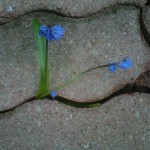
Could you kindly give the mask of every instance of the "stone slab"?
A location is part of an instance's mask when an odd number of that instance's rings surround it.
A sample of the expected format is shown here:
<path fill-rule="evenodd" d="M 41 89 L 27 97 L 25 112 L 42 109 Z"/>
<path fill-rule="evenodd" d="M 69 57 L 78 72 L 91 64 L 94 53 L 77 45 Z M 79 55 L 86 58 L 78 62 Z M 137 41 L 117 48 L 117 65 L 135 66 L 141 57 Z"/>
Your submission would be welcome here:
<path fill-rule="evenodd" d="M 132 5 L 139 7 L 143 7 L 145 5 L 146 1 L 147 0 L 81 0 L 83 1 L 79 0 L 14 0 L 16 1 L 10 0 L 1 0 L 0 3 L 0 23 L 5 23 L 10 21 L 18 17 L 31 12 L 40 11 L 50 11 L 59 13 L 65 15 L 69 17 L 84 17 L 89 15 L 94 14 L 105 9 L 106 8 L 113 6 L 119 5 L 119 4 L 123 5 L 127 4 Z"/>
<path fill-rule="evenodd" d="M 110 150 L 114 149 L 123 150 L 148 150 L 150 146 L 150 95 L 144 94 L 140 94 L 136 93 L 131 95 L 123 95 L 114 98 L 110 101 L 99 107 L 95 108 L 82 109 L 80 108 L 74 108 L 55 101 L 44 100 L 40 101 L 35 101 L 27 103 L 22 106 L 17 108 L 13 111 L 2 115 L 0 115 L 0 150 L 23 150 L 32 149 L 61 150 L 85 150 Z"/>
<path fill-rule="evenodd" d="M 111 63 L 122 60 L 125 57 L 131 57 L 134 63 L 133 68 L 125 71 L 118 69 L 115 73 L 111 73 L 107 68 L 101 70 L 99 69 L 92 72 L 85 76 L 74 84 L 58 91 L 58 95 L 77 101 L 94 101 L 106 97 L 127 84 L 133 82 L 141 73 L 146 71 L 147 64 L 150 60 L 150 53 L 149 49 L 141 37 L 138 19 L 139 17 L 139 10 L 132 7 L 116 7 L 105 11 L 92 17 L 81 19 L 70 19 L 54 15 L 50 13 L 36 13 L 25 16 L 14 21 L 8 24 L 2 25 L 0 27 L 1 70 L 1 87 L 0 110 L 6 109 L 17 104 L 27 97 L 35 95 L 38 83 L 38 78 L 36 56 L 36 51 L 31 22 L 32 22 L 32 18 L 38 18 L 40 22 L 54 25 L 59 24 L 67 29 L 65 36 L 61 41 L 50 43 L 49 54 L 50 69 L 52 73 L 51 84 L 51 88 L 58 85 L 63 82 L 84 70 L 100 65 Z"/>
<path fill-rule="evenodd" d="M 14 106 L 21 102 L 25 99 L 31 96 L 35 95 L 38 83 L 37 69 L 36 54 L 35 48 L 32 41 L 33 41 L 33 35 L 31 29 L 31 25 L 30 23 L 30 27 L 24 22 L 22 22 L 18 20 L 18 21 L 14 23 L 10 23 L 9 25 L 5 26 L 0 26 L 0 73 L 0 110 L 6 109 L 12 106 Z"/>
<path fill-rule="evenodd" d="M 139 10 L 132 7 L 117 7 L 114 9 L 110 9 L 93 17 L 88 18 L 84 19 L 74 19 L 75 22 L 71 26 L 72 20 L 66 19 L 63 23 L 57 19 L 56 23 L 61 24 L 68 29 L 66 33 L 65 38 L 59 43 L 51 45 L 58 45 L 58 47 L 53 47 L 49 54 L 49 60 L 51 60 L 52 80 L 53 86 L 58 85 L 71 77 L 76 75 L 82 71 L 99 65 L 106 64 L 114 62 L 121 60 L 125 57 L 131 57 L 134 63 L 133 68 L 125 71 L 123 70 L 118 70 L 114 73 L 109 72 L 107 69 L 99 69 L 92 72 L 82 78 L 74 84 L 63 89 L 57 92 L 58 94 L 67 98 L 72 99 L 78 101 L 94 101 L 97 99 L 101 99 L 124 87 L 127 83 L 131 83 L 143 72 L 148 69 L 147 65 L 150 61 L 150 54 L 149 47 L 145 43 L 142 38 L 140 34 L 139 19 Z M 51 22 L 52 18 L 50 19 L 44 19 Z"/>

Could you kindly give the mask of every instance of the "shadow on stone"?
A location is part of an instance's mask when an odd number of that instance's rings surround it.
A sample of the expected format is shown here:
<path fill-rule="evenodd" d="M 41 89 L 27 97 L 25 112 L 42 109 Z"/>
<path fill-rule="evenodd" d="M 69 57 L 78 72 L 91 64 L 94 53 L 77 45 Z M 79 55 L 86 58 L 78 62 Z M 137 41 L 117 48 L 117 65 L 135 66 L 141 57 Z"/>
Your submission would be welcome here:
<path fill-rule="evenodd" d="M 143 16 L 143 9 L 140 9 L 140 15 L 139 19 L 140 27 L 142 34 L 145 40 L 149 47 L 150 47 L 150 35 L 144 23 Z"/>

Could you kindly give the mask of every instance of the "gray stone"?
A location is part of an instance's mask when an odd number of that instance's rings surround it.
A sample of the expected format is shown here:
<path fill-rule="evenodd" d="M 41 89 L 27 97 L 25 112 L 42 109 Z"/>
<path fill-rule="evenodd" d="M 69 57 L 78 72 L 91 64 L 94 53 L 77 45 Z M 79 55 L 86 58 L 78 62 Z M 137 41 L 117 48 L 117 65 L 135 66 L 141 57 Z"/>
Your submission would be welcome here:
<path fill-rule="evenodd" d="M 48 13 L 36 13 L 25 16 L 14 21 L 8 24 L 2 25 L 0 27 L 0 31 L 1 69 L 1 81 L 0 108 L 1 110 L 6 109 L 17 104 L 27 97 L 35 95 L 38 83 L 38 78 L 36 56 L 36 51 L 34 37 L 33 35 L 31 22 L 34 17 L 38 18 L 43 23 L 48 24 L 52 23 L 52 25 L 59 24 L 67 29 L 65 36 L 61 41 L 50 43 L 49 54 L 50 69 L 52 74 L 51 81 L 51 90 L 54 87 L 76 75 L 82 71 L 96 66 L 119 61 L 128 56 L 132 58 L 134 63 L 133 68 L 128 70 L 124 70 L 118 69 L 115 73 L 111 73 L 108 69 L 98 69 L 86 75 L 74 84 L 58 91 L 58 95 L 78 101 L 94 101 L 98 99 L 104 98 L 117 90 L 134 81 L 142 72 L 146 70 L 146 65 L 150 60 L 150 54 L 149 49 L 142 40 L 143 40 L 139 33 L 140 31 L 138 19 L 139 17 L 139 10 L 132 7 L 115 7 L 115 8 L 107 10 L 100 14 L 98 14 L 92 17 L 81 19 L 70 19 L 58 16 Z"/>
<path fill-rule="evenodd" d="M 29 102 L 11 112 L 1 115 L 0 116 L 0 150 L 11 150 L 13 149 L 18 150 L 28 150 L 26 149 L 34 150 L 38 149 L 55 150 L 81 150 L 85 149 L 92 150 L 97 150 L 101 149 L 110 150 L 115 149 L 120 150 L 148 150 L 150 146 L 149 140 L 150 134 L 150 95 L 144 94 L 136 94 L 138 93 L 130 95 L 122 95 L 118 97 L 114 98 L 109 102 L 99 107 L 86 109 L 76 108 L 71 107 L 55 101 L 51 101 L 45 100 Z"/>
<path fill-rule="evenodd" d="M 147 69 L 147 63 L 150 62 L 150 53 L 149 49 L 143 40 L 143 39 L 139 33 L 140 32 L 139 23 L 139 11 L 131 7 L 116 7 L 115 9 L 111 9 L 104 12 L 93 17 L 88 18 L 84 19 L 76 19 L 73 25 L 71 25 L 73 21 L 66 19 L 63 23 L 57 21 L 58 24 L 62 24 L 64 27 L 68 29 L 62 42 L 55 44 L 54 43 L 51 45 L 58 45 L 61 49 L 55 46 L 49 53 L 49 60 L 51 60 L 52 79 L 53 87 L 74 76 L 82 71 L 95 66 L 106 64 L 119 61 L 128 56 L 133 59 L 134 65 L 132 69 L 126 70 L 118 70 L 114 73 L 109 72 L 107 69 L 99 69 L 92 72 L 86 75 L 74 84 L 58 91 L 58 94 L 67 98 L 72 99 L 78 101 L 94 101 L 97 99 L 102 99 L 116 91 L 124 86 L 128 83 L 132 83 L 141 73 Z M 47 20 L 51 19 L 44 19 Z"/>
<path fill-rule="evenodd" d="M 5 23 L 10 21 L 18 17 L 31 12 L 40 11 L 50 11 L 60 13 L 69 17 L 83 17 L 94 14 L 105 9 L 106 8 L 113 6 L 119 5 L 119 4 L 123 5 L 126 4 L 133 5 L 138 7 L 142 7 L 145 5 L 146 1 L 147 0 L 81 0 L 35 0 L 14 0 L 16 1 L 10 0 L 1 0 L 0 3 L 0 23 Z M 8 7 L 10 6 L 13 8 L 12 11 L 8 11 Z"/>

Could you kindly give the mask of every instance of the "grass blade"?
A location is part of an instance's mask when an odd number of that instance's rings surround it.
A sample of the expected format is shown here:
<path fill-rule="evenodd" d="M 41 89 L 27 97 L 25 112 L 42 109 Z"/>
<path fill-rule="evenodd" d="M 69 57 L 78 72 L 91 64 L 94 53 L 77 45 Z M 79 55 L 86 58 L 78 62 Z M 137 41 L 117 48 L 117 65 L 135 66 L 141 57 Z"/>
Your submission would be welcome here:
<path fill-rule="evenodd" d="M 84 71 L 72 78 L 57 86 L 52 89 L 57 90 L 59 90 L 65 87 L 74 83 L 78 80 L 84 75 L 91 71 L 102 68 L 108 67 L 108 66 L 112 64 L 107 64 L 108 65 L 103 65 L 91 68 Z M 111 63 L 113 64 L 115 63 Z"/>
<path fill-rule="evenodd" d="M 40 36 L 39 35 L 40 22 L 39 24 L 38 20 L 34 19 L 33 19 L 32 22 L 33 26 L 33 30 L 35 38 L 37 50 L 38 67 L 39 69 L 40 79 L 37 92 L 36 94 L 36 98 L 42 98 L 46 96 L 49 92 L 49 85 L 50 79 L 48 65 L 48 41 L 46 41 L 46 39 Z"/>

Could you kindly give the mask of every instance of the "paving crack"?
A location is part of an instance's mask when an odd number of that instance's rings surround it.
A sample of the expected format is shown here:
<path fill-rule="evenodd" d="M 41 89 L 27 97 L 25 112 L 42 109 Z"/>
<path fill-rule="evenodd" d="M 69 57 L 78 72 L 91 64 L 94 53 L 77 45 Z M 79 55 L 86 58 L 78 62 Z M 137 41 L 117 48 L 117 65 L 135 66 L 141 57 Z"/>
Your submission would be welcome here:
<path fill-rule="evenodd" d="M 16 105 L 4 110 L 0 111 L 0 114 L 2 114 L 13 111 L 14 110 L 20 106 L 21 106 L 26 103 L 30 102 L 37 99 L 35 99 L 35 96 L 34 96 L 29 98 L 23 100 L 23 101 Z"/>
<path fill-rule="evenodd" d="M 149 6 L 150 6 L 150 0 L 147 0 L 146 4 L 144 5 Z"/>
<path fill-rule="evenodd" d="M 137 92 L 142 93 L 146 93 L 150 94 L 150 87 L 138 85 L 137 83 L 139 82 L 133 82 L 135 83 L 131 83 L 124 86 L 125 87 L 115 92 L 103 99 L 97 100 L 93 102 L 78 102 L 59 96 L 56 97 L 56 100 L 61 102 L 67 104 L 78 107 L 85 107 L 85 104 L 87 107 L 87 104 L 96 104 L 98 103 L 102 105 L 103 104 L 113 99 L 113 98 L 123 94 L 129 94 Z M 143 8 L 138 7 L 130 4 L 130 5 L 127 6 L 133 6 L 139 9 L 140 9 L 140 15 L 139 19 L 141 32 L 145 40 L 149 47 L 150 45 L 150 36 L 144 24 L 142 12 L 143 12 Z M 26 103 L 36 100 L 35 97 L 31 97 L 31 98 L 23 100 L 24 101 L 20 103 L 15 106 L 11 107 L 11 108 L 0 111 L 0 114 L 4 114 L 12 111 Z M 60 16 L 65 17 L 69 17 L 55 11 L 51 11 L 51 13 L 53 13 Z M 85 18 L 91 16 L 91 15 L 95 15 L 100 12 L 100 11 L 87 16 L 85 16 Z M 41 11 L 33 11 L 35 12 L 30 12 L 32 13 L 39 12 Z M 23 15 L 22 16 L 29 14 L 31 13 L 27 13 Z M 47 97 L 47 99 L 51 99 L 51 97 Z M 45 12 L 50 12 L 50 11 L 45 10 Z M 126 6 L 127 4 L 125 5 L 120 5 L 122 6 Z M 73 17 L 71 18 L 75 18 L 77 17 Z M 19 17 L 21 17 L 20 15 Z M 4 24 L 6 24 L 5 22 Z M 0 25 L 2 25 L 1 23 Z M 148 71 L 150 71 L 149 69 Z M 43 10 L 42 11 L 43 13 Z M 84 16 L 83 17 L 84 19 Z"/>
<path fill-rule="evenodd" d="M 140 11 L 139 21 L 140 25 L 141 32 L 144 39 L 148 46 L 150 47 L 150 34 L 147 29 L 144 23 L 143 14 L 143 8 L 141 8 Z"/>
<path fill-rule="evenodd" d="M 61 102 L 65 104 L 79 108 L 88 108 L 88 105 L 93 104 L 100 104 L 100 105 L 104 104 L 109 101 L 113 99 L 115 97 L 119 96 L 123 94 L 131 94 L 136 92 L 141 93 L 143 93 L 150 94 L 150 89 L 149 87 L 137 85 L 137 83 L 131 83 L 126 85 L 121 89 L 117 91 L 103 99 L 98 100 L 91 102 L 90 101 L 86 102 L 79 102 L 65 98 L 58 95 L 59 96 L 56 96 L 55 100 Z M 26 99 L 22 102 L 15 106 L 11 107 L 11 108 L 0 111 L 0 115 L 11 112 L 17 108 L 21 106 L 26 103 L 36 100 L 35 96 L 27 99 Z M 52 98 L 53 97 L 49 96 L 45 98 L 48 99 L 52 100 Z"/>
<path fill-rule="evenodd" d="M 7 24 L 20 18 L 21 17 L 26 16 L 24 15 L 28 15 L 39 12 L 46 12 L 54 14 L 58 16 L 67 18 L 72 19 L 79 19 L 86 18 L 97 15 L 98 14 L 108 9 L 109 9 L 119 6 L 125 7 L 126 6 L 130 6 L 134 7 L 138 9 L 142 9 L 143 8 L 135 4 L 128 4 L 130 3 L 123 4 L 117 3 L 116 5 L 105 8 L 103 10 L 99 10 L 95 12 L 90 13 L 86 15 L 79 16 L 77 15 L 71 15 L 68 13 L 69 14 L 64 14 L 60 12 L 59 12 L 56 10 L 42 9 L 38 9 L 26 12 L 18 16 L 14 16 L 12 15 L 14 18 L 13 19 L 3 23 L 1 22 L 0 21 L 0 26 L 3 25 Z M 0 17 L 3 18 L 10 18 L 7 16 L 1 15 Z"/>

